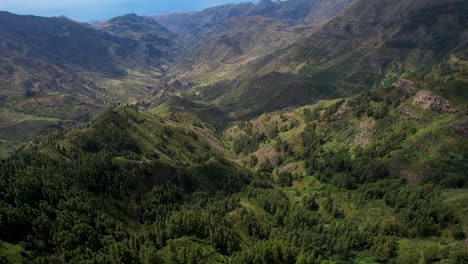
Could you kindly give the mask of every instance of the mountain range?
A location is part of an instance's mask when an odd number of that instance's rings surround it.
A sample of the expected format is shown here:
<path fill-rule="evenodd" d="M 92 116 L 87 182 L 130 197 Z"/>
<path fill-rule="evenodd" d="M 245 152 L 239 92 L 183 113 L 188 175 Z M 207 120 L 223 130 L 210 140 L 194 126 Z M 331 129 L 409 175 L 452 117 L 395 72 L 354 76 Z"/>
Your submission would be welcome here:
<path fill-rule="evenodd" d="M 64 17 L 36 17 L 0 12 L 0 159 L 0 263 L 463 263 L 467 261 L 468 203 L 467 181 L 468 125 L 468 2 L 461 0 L 263 0 L 256 3 L 229 4 L 200 11 L 147 17 L 130 14 L 90 24 L 77 22 Z"/>
<path fill-rule="evenodd" d="M 376 1 L 294 1 L 281 2 L 263 1 L 257 4 L 251 3 L 216 7 L 198 12 L 156 16 L 152 18 L 130 14 L 92 25 L 79 23 L 63 18 L 44 18 L 1 13 L 3 37 L 1 55 L 3 91 L 0 97 L 3 102 L 1 134 L 5 145 L 19 146 L 35 133 L 48 127 L 65 126 L 93 118 L 109 105 L 118 102 L 141 102 L 145 104 L 153 101 L 153 96 L 168 88 L 190 88 L 184 96 L 216 106 L 233 120 L 250 118 L 264 112 L 359 93 L 379 84 L 391 70 L 398 75 L 405 71 L 436 64 L 449 54 L 462 55 L 466 47 L 464 1 Z M 23 126 L 30 128 L 18 134 L 10 132 Z M 75 111 L 61 109 L 62 105 L 70 105 Z M 431 19 L 423 17 L 430 13 Z"/>

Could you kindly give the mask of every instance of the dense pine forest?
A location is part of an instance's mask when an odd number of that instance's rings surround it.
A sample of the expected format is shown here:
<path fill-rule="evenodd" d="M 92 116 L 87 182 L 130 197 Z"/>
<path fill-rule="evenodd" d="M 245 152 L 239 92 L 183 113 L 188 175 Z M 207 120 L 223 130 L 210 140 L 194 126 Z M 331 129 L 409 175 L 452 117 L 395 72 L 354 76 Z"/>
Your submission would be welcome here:
<path fill-rule="evenodd" d="M 276 264 L 413 263 L 468 264 L 468 2 L 461 0 L 299 0 L 277 1 L 263 0 L 256 3 L 230 4 L 192 12 L 145 17 L 131 14 L 92 23 L 79 23 L 64 17 L 36 17 L 0 12 L 0 264 L 21 263 L 110 263 L 191 263 Z"/>
<path fill-rule="evenodd" d="M 468 259 L 463 243 L 466 238 L 466 201 L 465 188 L 467 165 L 466 159 L 467 139 L 456 122 L 466 114 L 466 110 L 450 113 L 421 110 L 410 103 L 417 89 L 404 94 L 395 85 L 376 89 L 352 98 L 325 102 L 291 111 L 271 113 L 260 117 L 270 120 L 261 132 L 256 120 L 240 123 L 217 136 L 215 128 L 194 120 L 195 114 L 183 113 L 176 106 L 165 118 L 157 111 L 143 112 L 133 105 L 115 106 L 94 121 L 79 128 L 40 137 L 1 163 L 1 229 L 2 237 L 1 258 L 3 262 L 80 263 L 345 263 L 355 260 L 371 263 L 381 262 L 402 263 L 463 263 Z M 402 177 L 401 168 L 409 170 L 418 165 L 419 155 L 423 155 L 432 169 L 416 178 Z M 450 80 L 453 74 L 461 74 L 458 67 L 437 76 L 428 84 L 435 87 L 443 80 Z M 270 147 L 280 156 L 267 160 L 256 152 L 260 147 Z M 373 133 L 372 142 L 358 142 L 362 133 Z M 354 123 L 373 123 L 371 130 L 355 131 L 361 126 Z M 304 169 L 283 169 L 298 162 L 303 164 Z M 402 110 L 412 111 L 419 116 L 401 114 Z M 445 91 L 448 97 L 459 88 L 453 84 L 454 90 Z"/>

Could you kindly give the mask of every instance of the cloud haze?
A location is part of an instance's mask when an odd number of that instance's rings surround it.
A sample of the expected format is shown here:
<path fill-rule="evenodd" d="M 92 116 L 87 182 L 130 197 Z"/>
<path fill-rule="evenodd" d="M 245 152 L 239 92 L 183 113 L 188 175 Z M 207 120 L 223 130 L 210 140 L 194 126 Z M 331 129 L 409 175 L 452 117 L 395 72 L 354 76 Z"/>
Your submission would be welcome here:
<path fill-rule="evenodd" d="M 256 2 L 253 0 L 12 0 L 0 0 L 0 10 L 21 14 L 30 14 L 42 16 L 57 16 L 64 15 L 73 19 L 81 21 L 88 21 L 109 18 L 128 13 L 137 13 L 141 15 L 149 15 L 187 11 L 200 10 L 208 7 L 230 3 L 249 2 L 247 1 Z"/>

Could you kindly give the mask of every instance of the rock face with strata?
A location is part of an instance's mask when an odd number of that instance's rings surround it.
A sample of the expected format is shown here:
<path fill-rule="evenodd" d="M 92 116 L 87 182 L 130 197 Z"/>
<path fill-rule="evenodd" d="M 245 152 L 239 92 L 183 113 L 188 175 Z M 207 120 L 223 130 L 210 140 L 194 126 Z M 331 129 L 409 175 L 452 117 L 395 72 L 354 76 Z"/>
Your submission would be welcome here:
<path fill-rule="evenodd" d="M 451 113 L 456 112 L 456 110 L 452 104 L 447 100 L 440 96 L 435 95 L 429 91 L 422 90 L 417 93 L 414 98 L 412 103 L 415 105 L 419 106 L 424 109 L 440 113 Z"/>

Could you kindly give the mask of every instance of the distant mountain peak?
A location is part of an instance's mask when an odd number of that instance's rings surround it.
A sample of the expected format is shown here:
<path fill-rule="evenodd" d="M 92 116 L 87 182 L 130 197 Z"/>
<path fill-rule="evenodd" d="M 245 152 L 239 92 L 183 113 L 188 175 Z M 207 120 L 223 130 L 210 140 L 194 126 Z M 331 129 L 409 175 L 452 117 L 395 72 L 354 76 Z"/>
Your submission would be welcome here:
<path fill-rule="evenodd" d="M 123 17 L 138 17 L 140 16 L 135 13 L 129 13 L 122 16 Z"/>
<path fill-rule="evenodd" d="M 153 19 L 154 18 L 144 16 L 140 16 L 134 13 L 124 15 L 120 16 L 111 19 L 107 21 L 103 25 L 105 26 L 110 24 L 121 23 L 141 23 L 146 24 L 161 25 Z"/>

